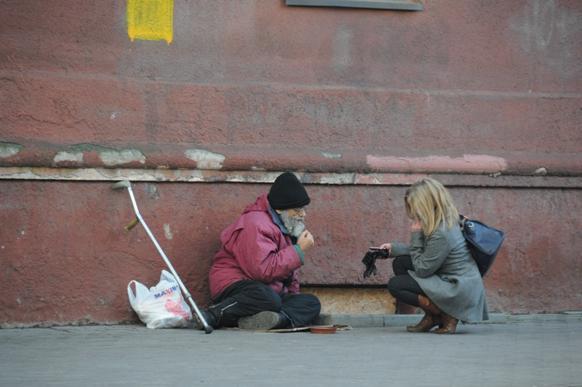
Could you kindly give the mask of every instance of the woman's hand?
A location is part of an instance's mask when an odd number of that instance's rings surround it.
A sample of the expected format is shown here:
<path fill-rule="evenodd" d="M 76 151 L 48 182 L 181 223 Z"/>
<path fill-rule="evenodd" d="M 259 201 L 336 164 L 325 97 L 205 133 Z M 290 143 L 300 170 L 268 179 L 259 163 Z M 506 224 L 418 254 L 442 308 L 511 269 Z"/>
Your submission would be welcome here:
<path fill-rule="evenodd" d="M 391 251 L 392 246 L 391 243 L 385 243 L 381 245 L 380 244 L 380 249 L 382 249 L 386 250 Z"/>
<path fill-rule="evenodd" d="M 411 223 L 410 230 L 412 232 L 417 232 L 422 230 L 422 229 L 420 221 L 416 220 L 415 220 Z"/>

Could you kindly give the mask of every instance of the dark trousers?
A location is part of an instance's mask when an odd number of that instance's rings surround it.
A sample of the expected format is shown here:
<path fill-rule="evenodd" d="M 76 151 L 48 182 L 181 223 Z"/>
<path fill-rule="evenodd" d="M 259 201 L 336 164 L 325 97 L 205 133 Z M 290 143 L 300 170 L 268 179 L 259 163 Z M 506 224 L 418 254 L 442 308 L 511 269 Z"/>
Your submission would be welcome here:
<path fill-rule="evenodd" d="M 393 271 L 395 276 L 390 279 L 387 286 L 389 291 L 397 300 L 413 306 L 419 306 L 418 301 L 418 295 L 425 295 L 417 282 L 408 274 L 408 270 L 414 270 L 410 256 L 398 256 L 393 261 Z"/>
<path fill-rule="evenodd" d="M 230 285 L 215 301 L 210 309 L 217 318 L 220 326 L 229 327 L 237 326 L 239 318 L 249 316 L 264 311 L 278 312 L 287 319 L 287 323 L 278 328 L 306 326 L 312 324 L 320 312 L 321 306 L 317 297 L 310 294 L 286 294 L 280 295 L 267 285 L 258 281 L 244 280 Z"/>

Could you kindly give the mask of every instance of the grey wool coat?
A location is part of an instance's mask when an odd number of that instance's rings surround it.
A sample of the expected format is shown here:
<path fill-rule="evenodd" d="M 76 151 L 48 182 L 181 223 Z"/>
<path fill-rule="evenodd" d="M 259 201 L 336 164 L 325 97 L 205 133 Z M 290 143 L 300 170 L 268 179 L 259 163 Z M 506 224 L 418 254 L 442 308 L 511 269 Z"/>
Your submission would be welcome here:
<path fill-rule="evenodd" d="M 410 255 L 414 270 L 408 272 L 417 282 L 426 295 L 443 311 L 456 319 L 467 322 L 474 322 L 488 319 L 488 313 L 483 282 L 477 266 L 468 249 L 460 228 L 456 225 L 449 229 L 443 223 L 427 238 L 421 231 L 412 233 L 410 246 L 393 241 L 391 255 L 395 256 Z"/>

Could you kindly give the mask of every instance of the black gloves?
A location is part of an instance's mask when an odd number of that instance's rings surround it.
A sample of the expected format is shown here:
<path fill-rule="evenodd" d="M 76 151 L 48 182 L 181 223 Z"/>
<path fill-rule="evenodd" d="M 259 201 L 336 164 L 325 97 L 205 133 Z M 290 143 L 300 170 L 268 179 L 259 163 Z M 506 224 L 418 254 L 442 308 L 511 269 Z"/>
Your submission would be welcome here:
<path fill-rule="evenodd" d="M 362 258 L 362 263 L 365 265 L 364 278 L 367 278 L 377 273 L 377 269 L 375 263 L 376 259 L 387 259 L 389 256 L 389 250 L 369 250 L 365 255 L 363 259 Z"/>

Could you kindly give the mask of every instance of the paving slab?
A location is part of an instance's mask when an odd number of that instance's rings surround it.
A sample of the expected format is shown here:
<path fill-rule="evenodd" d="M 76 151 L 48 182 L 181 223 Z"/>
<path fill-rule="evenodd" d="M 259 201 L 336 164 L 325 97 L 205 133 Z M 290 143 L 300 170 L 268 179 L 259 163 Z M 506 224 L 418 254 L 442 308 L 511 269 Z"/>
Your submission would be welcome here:
<path fill-rule="evenodd" d="M 329 335 L 305 333 L 269 333 L 232 330 L 217 330 L 211 334 L 189 329 L 153 330 L 133 325 L 6 329 L 0 329 L 0 386 L 313 386 L 582 386 L 582 321 L 578 318 L 532 319 L 513 323 L 461 325 L 456 335 L 410 334 L 401 326 L 358 328 Z"/>

